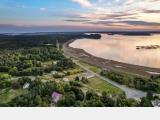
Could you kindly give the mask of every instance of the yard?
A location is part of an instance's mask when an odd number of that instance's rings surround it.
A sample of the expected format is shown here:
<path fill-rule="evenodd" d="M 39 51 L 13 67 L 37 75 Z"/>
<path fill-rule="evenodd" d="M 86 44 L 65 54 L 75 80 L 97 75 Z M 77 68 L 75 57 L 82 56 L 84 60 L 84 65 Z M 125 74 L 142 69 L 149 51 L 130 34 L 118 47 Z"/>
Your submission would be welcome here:
<path fill-rule="evenodd" d="M 4 90 L 4 91 L 0 93 L 0 104 L 4 104 L 9 102 L 16 97 L 21 95 L 24 94 L 25 94 L 29 91 L 27 90 L 20 89 L 16 90 L 11 90 L 13 89 L 9 90 Z"/>
<path fill-rule="evenodd" d="M 117 95 L 123 94 L 123 92 L 118 88 L 113 86 L 105 81 L 100 79 L 101 78 L 95 77 L 93 78 L 92 78 L 88 80 L 90 82 L 86 85 L 89 87 L 96 91 L 96 92 L 101 93 L 104 91 L 108 93 L 114 94 Z"/>
<path fill-rule="evenodd" d="M 95 77 L 88 79 L 89 83 L 85 86 L 88 87 L 90 89 L 91 89 L 99 93 L 102 93 L 103 91 L 116 95 L 122 95 L 123 93 L 124 92 L 120 89 L 116 87 L 115 87 L 107 82 L 97 77 Z M 102 69 L 97 67 L 81 61 L 77 61 L 78 63 L 84 66 L 94 72 L 100 74 L 100 73 L 102 70 Z M 84 89 L 86 89 L 85 87 Z"/>
<path fill-rule="evenodd" d="M 89 64 L 81 61 L 78 61 L 78 63 L 79 63 L 92 71 L 99 74 L 101 72 L 101 68 L 99 68 L 95 66 Z"/>

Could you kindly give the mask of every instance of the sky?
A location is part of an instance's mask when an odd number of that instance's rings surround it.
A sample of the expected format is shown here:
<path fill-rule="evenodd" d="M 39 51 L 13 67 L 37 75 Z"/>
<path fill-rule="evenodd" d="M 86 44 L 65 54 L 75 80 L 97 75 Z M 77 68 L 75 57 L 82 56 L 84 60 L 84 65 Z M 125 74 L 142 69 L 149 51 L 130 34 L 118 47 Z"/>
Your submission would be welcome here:
<path fill-rule="evenodd" d="M 160 0 L 0 0 L 0 33 L 5 32 L 3 33 L 10 32 L 44 32 L 75 31 L 110 31 L 133 30 L 160 30 Z"/>

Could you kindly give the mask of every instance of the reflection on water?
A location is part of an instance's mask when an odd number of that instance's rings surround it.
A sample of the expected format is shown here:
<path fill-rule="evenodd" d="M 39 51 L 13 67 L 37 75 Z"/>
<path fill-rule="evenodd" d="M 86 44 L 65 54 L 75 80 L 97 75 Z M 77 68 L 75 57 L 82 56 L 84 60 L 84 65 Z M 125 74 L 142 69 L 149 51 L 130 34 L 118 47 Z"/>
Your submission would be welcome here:
<path fill-rule="evenodd" d="M 102 38 L 98 40 L 88 39 L 81 39 L 77 40 L 70 44 L 70 46 L 74 48 L 78 48 L 82 49 L 91 54 L 95 56 L 103 58 L 117 61 L 127 63 L 143 66 L 158 68 L 160 68 L 160 49 L 154 49 L 146 50 L 148 49 L 138 50 L 137 51 L 136 46 L 145 46 L 156 45 L 160 45 L 160 35 L 156 34 L 151 36 L 132 36 L 114 35 L 110 35 L 102 34 Z"/>

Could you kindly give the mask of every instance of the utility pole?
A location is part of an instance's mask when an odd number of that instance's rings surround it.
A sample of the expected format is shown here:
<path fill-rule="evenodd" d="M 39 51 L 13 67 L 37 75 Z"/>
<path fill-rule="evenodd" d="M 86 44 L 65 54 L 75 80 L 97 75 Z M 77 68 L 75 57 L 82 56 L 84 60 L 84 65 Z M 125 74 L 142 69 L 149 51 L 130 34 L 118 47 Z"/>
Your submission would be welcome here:
<path fill-rule="evenodd" d="M 59 51 L 60 49 L 60 45 L 57 39 L 56 42 L 56 46 Z"/>

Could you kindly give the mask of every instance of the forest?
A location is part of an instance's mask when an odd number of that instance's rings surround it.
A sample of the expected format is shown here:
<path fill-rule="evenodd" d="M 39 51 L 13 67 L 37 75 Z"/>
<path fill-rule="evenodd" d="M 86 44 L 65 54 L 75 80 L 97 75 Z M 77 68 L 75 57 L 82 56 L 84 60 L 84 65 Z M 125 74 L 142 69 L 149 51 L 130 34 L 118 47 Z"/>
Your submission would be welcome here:
<path fill-rule="evenodd" d="M 24 49 L 10 50 L 3 50 L 0 52 L 1 56 L 0 57 L 0 67 L 1 77 L 4 78 L 4 76 L 2 73 L 6 74 L 6 73 L 12 76 L 34 76 L 43 75 L 45 71 L 46 72 L 49 72 L 53 70 L 59 70 L 66 69 L 74 67 L 74 66 L 70 59 L 65 58 L 65 56 L 59 51 L 56 48 L 52 47 L 35 47 L 33 48 Z M 50 60 L 58 61 L 58 62 L 55 66 L 53 62 L 50 66 L 42 66 L 43 62 L 52 61 Z"/>
<path fill-rule="evenodd" d="M 0 48 L 7 48 L 11 49 L 12 48 L 14 49 L 19 48 L 30 47 L 43 46 L 49 44 L 53 45 L 54 46 L 55 46 L 57 41 L 61 44 L 62 44 L 70 40 L 75 39 L 83 38 L 100 39 L 101 37 L 101 35 L 99 34 L 93 34 L 87 35 L 83 33 L 81 33 L 75 32 L 75 33 L 70 32 L 68 33 L 42 33 L 28 34 L 14 35 L 0 34 Z"/>

